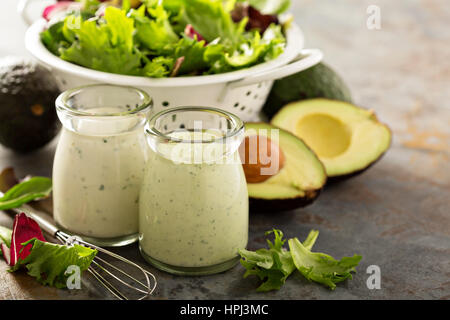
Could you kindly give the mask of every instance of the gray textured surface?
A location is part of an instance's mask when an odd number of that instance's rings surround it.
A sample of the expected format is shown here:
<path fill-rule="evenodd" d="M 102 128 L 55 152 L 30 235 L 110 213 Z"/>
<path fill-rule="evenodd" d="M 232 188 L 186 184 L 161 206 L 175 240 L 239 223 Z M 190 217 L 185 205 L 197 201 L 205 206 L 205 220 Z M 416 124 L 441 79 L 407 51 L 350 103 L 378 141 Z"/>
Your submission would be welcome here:
<path fill-rule="evenodd" d="M 337 258 L 355 253 L 363 254 L 363 259 L 353 280 L 342 284 L 333 292 L 293 275 L 280 291 L 262 294 L 255 293 L 256 279 L 242 279 L 243 269 L 239 266 L 225 273 L 213 276 L 189 278 L 172 276 L 156 271 L 159 281 L 155 299 L 352 299 L 450 299 L 450 145 L 450 27 L 450 7 L 446 0 L 422 1 L 411 0 L 393 1 L 365 1 L 305 0 L 294 2 L 293 11 L 299 24 L 305 32 L 307 47 L 320 47 L 325 53 L 325 60 L 341 73 L 350 86 L 357 104 L 374 109 L 380 119 L 391 127 L 394 137 L 391 149 L 380 162 L 363 174 L 345 182 L 327 187 L 314 204 L 294 212 L 265 214 L 252 213 L 249 248 L 254 249 L 265 246 L 263 232 L 273 227 L 281 228 L 288 236 L 305 237 L 311 228 L 319 229 L 320 235 L 315 249 L 331 253 Z M 81 291 L 68 291 L 41 287 L 24 274 L 5 273 L 6 265 L 0 261 L 0 298 L 53 299 L 108 298 L 87 278 Z M 50 175 L 55 143 L 44 149 L 28 156 L 19 156 L 0 148 L 0 168 L 14 165 L 19 175 L 33 174 Z M 382 29 L 370 31 L 366 27 L 366 7 L 372 4 L 381 6 Z M 366 286 L 366 267 L 373 264 L 380 266 L 382 275 L 381 290 L 369 290 Z M 144 265 L 135 245 L 116 250 Z M 0 224 L 6 225 L 12 222 L 7 215 L 0 215 Z"/>

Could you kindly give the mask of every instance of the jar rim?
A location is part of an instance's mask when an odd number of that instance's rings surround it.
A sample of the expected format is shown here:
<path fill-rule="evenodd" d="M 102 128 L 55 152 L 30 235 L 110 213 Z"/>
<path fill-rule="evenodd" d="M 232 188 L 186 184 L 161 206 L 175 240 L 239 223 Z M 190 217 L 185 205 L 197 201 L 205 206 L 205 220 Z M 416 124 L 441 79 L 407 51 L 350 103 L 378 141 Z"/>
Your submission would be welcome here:
<path fill-rule="evenodd" d="M 166 142 L 183 143 L 213 143 L 222 142 L 226 140 L 234 137 L 242 133 L 244 129 L 244 122 L 237 116 L 227 111 L 217 108 L 211 107 L 189 106 L 184 106 L 180 107 L 177 107 L 166 110 L 161 111 L 153 115 L 149 120 L 146 125 L 145 133 L 152 136 L 162 139 Z M 155 128 L 156 121 L 163 116 L 182 111 L 180 112 L 191 111 L 201 111 L 219 115 L 229 120 L 233 124 L 232 128 L 227 131 L 223 136 L 218 137 L 215 139 L 201 140 L 183 139 L 174 137 L 163 133 Z"/>
<path fill-rule="evenodd" d="M 99 83 L 97 84 L 92 84 L 80 86 L 64 91 L 58 96 L 55 102 L 56 107 L 58 111 L 63 111 L 73 116 L 77 116 L 84 117 L 82 116 L 97 117 L 118 117 L 129 116 L 144 112 L 153 105 L 153 101 L 151 97 L 145 91 L 135 87 L 129 86 L 117 85 L 105 83 Z M 74 96 L 86 89 L 100 88 L 98 87 L 112 87 L 120 89 L 126 89 L 134 91 L 141 98 L 142 102 L 134 108 L 128 111 L 119 112 L 92 113 L 88 111 L 82 111 L 74 108 L 68 104 L 68 100 Z"/>

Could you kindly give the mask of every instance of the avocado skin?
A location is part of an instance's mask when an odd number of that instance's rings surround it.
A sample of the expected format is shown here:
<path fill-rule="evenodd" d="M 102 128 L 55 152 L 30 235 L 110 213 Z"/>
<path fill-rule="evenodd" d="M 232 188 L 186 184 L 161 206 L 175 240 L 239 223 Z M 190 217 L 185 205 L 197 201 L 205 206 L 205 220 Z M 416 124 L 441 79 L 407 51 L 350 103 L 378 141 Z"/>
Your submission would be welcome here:
<path fill-rule="evenodd" d="M 289 211 L 307 206 L 313 203 L 321 193 L 322 189 L 320 189 L 309 192 L 306 197 L 293 198 L 289 199 L 267 199 L 251 197 L 249 199 L 249 203 L 250 211 L 253 212 L 267 213 L 268 212 L 282 212 Z"/>
<path fill-rule="evenodd" d="M 60 128 L 60 123 L 58 120 L 55 108 L 55 101 L 60 92 L 53 76 L 48 70 L 29 59 L 17 57 L 7 57 L 0 60 L 0 143 L 6 147 L 21 153 L 29 152 L 43 146 L 56 136 Z"/>
<path fill-rule="evenodd" d="M 275 81 L 263 108 L 263 113 L 270 119 L 284 106 L 291 102 L 314 98 L 325 98 L 349 102 L 352 102 L 350 91 L 348 87 L 336 72 L 324 63 L 319 63 L 311 68 L 281 79 Z"/>

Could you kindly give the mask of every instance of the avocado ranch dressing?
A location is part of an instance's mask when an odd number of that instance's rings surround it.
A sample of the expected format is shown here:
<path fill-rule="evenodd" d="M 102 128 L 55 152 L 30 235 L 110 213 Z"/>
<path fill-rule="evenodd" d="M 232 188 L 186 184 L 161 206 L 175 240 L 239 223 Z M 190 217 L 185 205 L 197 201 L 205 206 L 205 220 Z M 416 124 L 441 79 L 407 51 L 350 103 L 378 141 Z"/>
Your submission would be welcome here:
<path fill-rule="evenodd" d="M 150 152 L 140 196 L 140 248 L 146 258 L 172 266 L 193 268 L 212 266 L 236 259 L 239 249 L 245 248 L 248 240 L 248 192 L 243 169 L 236 150 L 224 155 L 224 143 L 158 143 Z M 212 131 L 194 132 L 183 130 L 167 134 L 171 138 L 186 140 L 192 139 L 205 141 L 217 139 L 218 135 Z"/>
<path fill-rule="evenodd" d="M 59 96 L 56 102 L 57 113 L 63 127 L 56 150 L 53 166 L 53 201 L 55 222 L 63 229 L 81 236 L 93 243 L 102 246 L 120 246 L 136 241 L 138 237 L 138 222 L 139 194 L 149 149 L 145 136 L 144 129 L 151 106 L 151 100 L 147 94 L 141 90 L 129 87 L 102 84 L 79 87 L 66 91 Z"/>
<path fill-rule="evenodd" d="M 138 232 L 138 207 L 139 193 L 148 149 L 142 129 L 132 132 L 114 136 L 89 136 L 63 129 L 56 152 L 53 173 L 55 219 L 59 225 L 66 229 L 86 236 L 104 238 L 113 238 Z M 100 132 L 102 128 L 97 128 Z"/>

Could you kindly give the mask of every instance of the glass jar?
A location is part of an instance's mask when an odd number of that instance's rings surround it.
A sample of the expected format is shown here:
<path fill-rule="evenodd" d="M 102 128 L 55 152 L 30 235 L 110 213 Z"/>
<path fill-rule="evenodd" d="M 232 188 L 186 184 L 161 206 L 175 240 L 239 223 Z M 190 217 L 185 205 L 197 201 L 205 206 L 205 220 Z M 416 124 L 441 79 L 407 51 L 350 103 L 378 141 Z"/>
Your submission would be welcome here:
<path fill-rule="evenodd" d="M 246 247 L 248 239 L 248 193 L 245 177 L 238 153 L 238 148 L 243 139 L 244 131 L 243 122 L 236 116 L 224 111 L 212 108 L 181 107 L 161 112 L 152 117 L 146 127 L 147 140 L 151 148 L 140 196 L 139 225 L 139 245 L 141 253 L 146 260 L 158 268 L 174 274 L 187 275 L 197 275 L 217 273 L 229 269 L 239 261 L 238 250 Z"/>
<path fill-rule="evenodd" d="M 138 224 L 139 192 L 149 148 L 146 142 L 144 131 L 151 105 L 151 99 L 145 92 L 135 88 L 102 84 L 96 84 L 77 88 L 63 92 L 56 100 L 57 115 L 64 126 L 56 149 L 53 168 L 53 193 L 54 219 L 61 229 L 76 234 L 93 243 L 102 246 L 120 246 L 136 241 L 138 237 Z"/>

